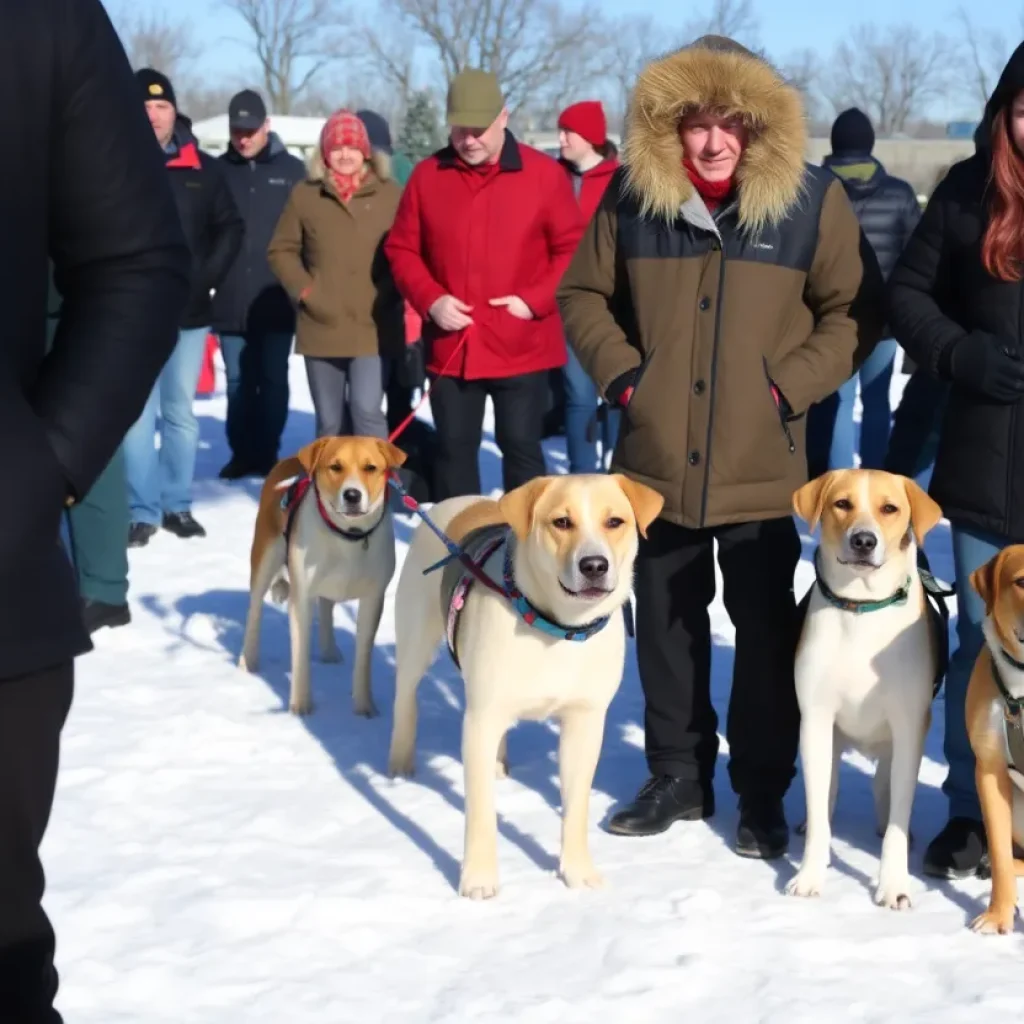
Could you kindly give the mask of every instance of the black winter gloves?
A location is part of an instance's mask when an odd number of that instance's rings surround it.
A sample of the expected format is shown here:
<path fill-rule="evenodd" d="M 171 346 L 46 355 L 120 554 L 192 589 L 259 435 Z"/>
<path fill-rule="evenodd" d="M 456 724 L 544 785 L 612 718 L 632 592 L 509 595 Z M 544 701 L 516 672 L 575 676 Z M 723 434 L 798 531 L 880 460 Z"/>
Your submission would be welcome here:
<path fill-rule="evenodd" d="M 952 381 L 996 403 L 1010 404 L 1024 398 L 1024 366 L 1013 343 L 988 333 L 975 331 L 951 345 L 940 357 L 939 370 Z"/>

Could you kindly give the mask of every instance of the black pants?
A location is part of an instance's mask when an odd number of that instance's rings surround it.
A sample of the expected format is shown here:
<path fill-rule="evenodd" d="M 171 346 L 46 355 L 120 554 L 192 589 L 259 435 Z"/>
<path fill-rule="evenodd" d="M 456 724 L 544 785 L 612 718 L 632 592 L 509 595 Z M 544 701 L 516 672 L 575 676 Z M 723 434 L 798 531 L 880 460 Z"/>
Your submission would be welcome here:
<path fill-rule="evenodd" d="M 729 773 L 733 788 L 740 796 L 775 798 L 784 795 L 794 776 L 798 749 L 799 715 L 793 674 L 797 631 L 794 574 L 801 552 L 800 538 L 791 518 L 691 531 L 657 519 L 640 545 L 635 584 L 638 665 L 645 698 L 645 748 L 650 771 L 711 785 L 718 751 L 717 718 L 710 695 L 712 641 L 709 608 L 715 596 L 713 540 L 718 540 L 724 603 L 736 630 L 735 658 L 726 730 L 730 751 Z"/>
<path fill-rule="evenodd" d="M 884 467 L 887 471 L 914 478 L 925 471 L 934 462 L 949 394 L 951 386 L 918 368 L 907 381 L 899 404 L 893 415 L 893 420 Z"/>
<path fill-rule="evenodd" d="M 438 442 L 438 455 L 435 470 L 437 500 L 481 492 L 479 457 L 486 400 L 489 396 L 494 404 L 495 438 L 502 455 L 503 489 L 509 491 L 547 472 L 541 445 L 544 406 L 548 378 L 547 371 L 508 378 L 469 381 L 453 377 L 437 377 L 432 381 L 430 399 Z"/>
<path fill-rule="evenodd" d="M 60 735 L 72 700 L 74 671 L 71 663 L 16 679 L 0 680 L 0 1020 L 30 1024 L 61 1024 L 61 1017 L 53 1007 L 58 984 L 54 964 L 55 936 L 42 906 L 44 875 L 38 852 L 49 820 L 57 777 Z"/>

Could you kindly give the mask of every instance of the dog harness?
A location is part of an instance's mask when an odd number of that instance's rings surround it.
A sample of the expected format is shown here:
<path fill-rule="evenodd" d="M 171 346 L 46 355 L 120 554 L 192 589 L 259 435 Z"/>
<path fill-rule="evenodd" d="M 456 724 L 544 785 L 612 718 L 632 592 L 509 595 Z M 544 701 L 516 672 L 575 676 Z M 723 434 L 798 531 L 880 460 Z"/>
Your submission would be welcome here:
<path fill-rule="evenodd" d="M 1007 688 L 999 670 L 998 659 L 1006 660 L 1007 665 L 1024 672 L 1024 664 L 1009 655 L 1004 649 L 1000 648 L 998 655 L 992 656 L 992 672 L 993 680 L 1004 704 L 1004 751 L 1011 776 L 1018 788 L 1024 789 L 1024 699 L 1014 697 Z"/>
<path fill-rule="evenodd" d="M 329 515 L 315 484 L 310 477 L 300 477 L 286 491 L 281 500 L 281 506 L 286 514 L 284 536 L 287 544 L 289 543 L 296 513 L 303 499 L 309 491 L 313 491 L 321 518 L 330 530 L 339 537 L 352 542 L 362 541 L 364 549 L 368 548 L 369 538 L 380 525 L 384 516 L 366 531 L 346 530 L 336 524 Z"/>
<path fill-rule="evenodd" d="M 932 622 L 936 646 L 936 675 L 933 681 L 933 699 L 941 688 L 949 663 L 948 631 L 949 613 L 946 599 L 954 594 L 954 589 L 943 584 L 929 572 L 919 568 L 918 573 L 925 593 L 927 610 Z M 908 575 L 904 584 L 893 593 L 882 599 L 861 601 L 844 598 L 834 593 L 825 582 L 820 571 L 819 557 L 816 553 L 814 562 L 815 570 L 815 585 L 825 600 L 836 609 L 854 614 L 866 614 L 905 604 L 909 599 L 913 579 Z M 802 633 L 814 586 L 812 586 L 798 606 L 799 628 Z"/>
<path fill-rule="evenodd" d="M 479 582 L 506 599 L 524 622 L 531 627 L 558 639 L 583 642 L 600 632 L 610 622 L 610 616 L 604 616 L 580 626 L 570 627 L 559 624 L 536 609 L 516 586 L 513 573 L 511 547 L 508 542 L 510 528 L 501 524 L 482 527 L 470 532 L 459 547 L 459 557 L 450 556 L 425 570 L 425 574 L 443 567 L 441 592 L 442 612 L 445 618 L 447 647 L 456 666 L 460 668 L 457 650 L 458 625 L 473 583 Z M 491 579 L 482 567 L 500 548 L 504 548 L 502 584 Z"/>

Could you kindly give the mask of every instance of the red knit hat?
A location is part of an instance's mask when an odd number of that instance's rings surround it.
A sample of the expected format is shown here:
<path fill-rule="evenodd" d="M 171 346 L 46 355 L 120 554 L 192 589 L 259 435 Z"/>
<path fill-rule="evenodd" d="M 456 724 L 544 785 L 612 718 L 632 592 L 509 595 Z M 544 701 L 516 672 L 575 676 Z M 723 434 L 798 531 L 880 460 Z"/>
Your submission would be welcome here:
<path fill-rule="evenodd" d="M 368 161 L 371 155 L 371 148 L 366 128 L 363 122 L 351 111 L 341 109 L 332 114 L 324 124 L 320 137 L 321 153 L 325 163 L 329 164 L 331 151 L 343 147 L 359 150 Z"/>
<path fill-rule="evenodd" d="M 558 128 L 574 132 L 593 146 L 602 146 L 607 140 L 607 127 L 605 114 L 600 101 L 581 101 L 564 109 L 558 119 Z"/>

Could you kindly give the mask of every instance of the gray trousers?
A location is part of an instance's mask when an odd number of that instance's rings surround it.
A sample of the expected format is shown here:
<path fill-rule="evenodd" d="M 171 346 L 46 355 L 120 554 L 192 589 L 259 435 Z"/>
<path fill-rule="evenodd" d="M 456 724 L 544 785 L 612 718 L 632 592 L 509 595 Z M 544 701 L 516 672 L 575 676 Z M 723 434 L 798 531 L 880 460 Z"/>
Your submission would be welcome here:
<path fill-rule="evenodd" d="M 386 439 L 388 435 L 387 421 L 383 408 L 383 388 L 380 356 L 348 358 L 320 358 L 306 356 L 305 362 L 309 386 L 314 406 L 316 437 L 343 435 L 346 431 L 347 423 L 351 422 L 352 434 Z M 345 415 L 347 404 L 349 416 Z"/>

